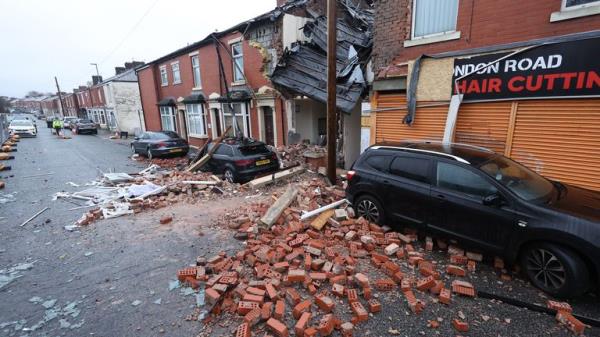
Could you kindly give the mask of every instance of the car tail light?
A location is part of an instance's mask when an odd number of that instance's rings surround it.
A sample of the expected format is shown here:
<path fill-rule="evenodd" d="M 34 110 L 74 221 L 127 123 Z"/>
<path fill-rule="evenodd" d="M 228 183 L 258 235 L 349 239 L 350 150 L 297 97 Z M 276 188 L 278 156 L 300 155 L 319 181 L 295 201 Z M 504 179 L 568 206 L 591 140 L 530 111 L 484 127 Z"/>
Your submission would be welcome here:
<path fill-rule="evenodd" d="M 356 175 L 356 171 L 352 170 L 347 172 L 346 177 L 348 181 L 352 180 L 352 178 Z"/>
<path fill-rule="evenodd" d="M 167 147 L 167 144 L 164 142 L 159 142 L 157 145 L 157 147 Z"/>
<path fill-rule="evenodd" d="M 234 162 L 236 166 L 245 166 L 249 165 L 253 163 L 253 160 L 247 159 L 243 160 L 237 160 Z"/>

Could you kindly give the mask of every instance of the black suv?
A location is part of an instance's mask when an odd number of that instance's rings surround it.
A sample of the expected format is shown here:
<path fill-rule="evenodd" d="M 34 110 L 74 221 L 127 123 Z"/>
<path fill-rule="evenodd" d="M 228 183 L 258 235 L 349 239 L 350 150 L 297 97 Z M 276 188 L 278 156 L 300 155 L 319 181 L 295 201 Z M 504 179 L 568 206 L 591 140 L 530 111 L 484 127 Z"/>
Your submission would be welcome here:
<path fill-rule="evenodd" d="M 466 246 L 502 257 L 510 263 L 518 262 L 534 285 L 552 295 L 559 297 L 580 296 L 594 284 L 598 284 L 600 269 L 600 193 L 548 180 L 527 168 L 505 157 L 488 150 L 467 145 L 418 142 L 375 145 L 364 152 L 348 173 L 347 198 L 354 206 L 358 214 L 372 222 L 410 225 L 457 240 Z"/>
<path fill-rule="evenodd" d="M 241 139 L 233 138 L 229 138 L 224 140 L 219 144 L 210 161 L 204 166 L 203 170 L 211 171 L 216 174 L 222 174 L 227 181 L 234 182 L 245 182 L 253 179 L 258 176 L 265 175 L 275 172 L 279 169 L 279 161 L 276 153 L 268 148 L 265 143 L 247 138 Z M 209 151 L 215 145 L 211 143 L 208 147 Z"/>

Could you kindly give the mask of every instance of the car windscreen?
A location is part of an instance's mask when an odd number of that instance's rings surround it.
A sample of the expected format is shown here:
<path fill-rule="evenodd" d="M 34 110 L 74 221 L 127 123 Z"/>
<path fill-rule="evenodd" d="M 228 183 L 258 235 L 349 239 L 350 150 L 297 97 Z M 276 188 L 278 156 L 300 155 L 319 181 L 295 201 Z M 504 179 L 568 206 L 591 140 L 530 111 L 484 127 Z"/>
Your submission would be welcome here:
<path fill-rule="evenodd" d="M 12 121 L 10 124 L 10 126 L 33 126 L 33 125 L 30 121 L 24 120 L 15 120 L 17 121 Z"/>
<path fill-rule="evenodd" d="M 263 144 L 259 144 L 255 145 L 245 146 L 239 147 L 239 150 L 243 156 L 261 155 L 268 154 L 270 153 L 269 149 Z"/>
<path fill-rule="evenodd" d="M 554 190 L 554 185 L 548 180 L 531 170 L 520 164 L 502 156 L 494 156 L 492 159 L 480 165 L 480 169 L 491 177 L 523 199 L 529 201 L 541 201 L 550 198 Z"/>

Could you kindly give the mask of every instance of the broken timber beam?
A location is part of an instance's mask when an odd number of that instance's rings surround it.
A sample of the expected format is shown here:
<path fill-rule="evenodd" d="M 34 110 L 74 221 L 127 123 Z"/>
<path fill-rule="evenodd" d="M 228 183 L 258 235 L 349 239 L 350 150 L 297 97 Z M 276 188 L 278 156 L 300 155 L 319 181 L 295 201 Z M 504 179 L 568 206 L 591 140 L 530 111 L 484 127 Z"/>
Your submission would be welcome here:
<path fill-rule="evenodd" d="M 201 159 L 189 166 L 186 170 L 188 172 L 193 172 L 197 170 L 206 164 L 211 158 L 213 154 L 216 150 L 218 146 L 216 145 L 220 144 L 227 135 L 231 128 L 231 126 L 229 126 L 223 133 L 221 136 L 214 141 L 214 146 L 208 151 L 206 155 L 201 158 Z"/>
<path fill-rule="evenodd" d="M 270 207 L 266 213 L 260 220 L 260 225 L 270 228 L 277 220 L 281 215 L 286 208 L 295 200 L 299 192 L 297 186 L 293 185 L 290 185 L 284 194 L 277 199 L 274 204 Z"/>
<path fill-rule="evenodd" d="M 312 221 L 310 225 L 315 229 L 317 230 L 321 230 L 332 216 L 334 215 L 334 211 L 333 209 L 329 209 L 319 215 Z"/>
<path fill-rule="evenodd" d="M 294 175 L 304 172 L 306 170 L 302 167 L 298 166 L 290 169 L 274 173 L 274 174 L 267 176 L 255 179 L 247 183 L 252 188 L 256 188 L 261 187 L 280 180 L 285 179 Z"/>

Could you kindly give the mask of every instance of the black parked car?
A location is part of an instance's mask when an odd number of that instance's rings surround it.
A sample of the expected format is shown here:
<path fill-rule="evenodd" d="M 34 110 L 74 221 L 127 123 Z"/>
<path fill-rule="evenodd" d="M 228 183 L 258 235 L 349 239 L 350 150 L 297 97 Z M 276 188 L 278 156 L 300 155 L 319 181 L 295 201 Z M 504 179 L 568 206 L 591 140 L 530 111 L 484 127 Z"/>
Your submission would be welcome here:
<path fill-rule="evenodd" d="M 488 150 L 466 145 L 424 142 L 375 145 L 364 152 L 348 173 L 347 196 L 359 215 L 375 223 L 407 224 L 457 240 L 466 246 L 502 257 L 510 263 L 519 263 L 534 285 L 552 295 L 559 297 L 579 296 L 600 280 L 600 193 L 549 180 L 512 160 Z"/>
<path fill-rule="evenodd" d="M 222 174 L 227 181 L 234 182 L 245 182 L 253 179 L 258 176 L 264 175 L 275 172 L 279 169 L 279 161 L 275 152 L 269 149 L 265 143 L 251 139 L 238 139 L 230 138 L 222 141 L 218 146 L 211 159 L 203 169 L 211 171 L 216 174 Z M 209 144 L 208 149 L 212 149 L 215 144 Z"/>
<path fill-rule="evenodd" d="M 145 155 L 147 158 L 151 159 L 155 157 L 172 155 L 173 156 L 183 156 L 187 154 L 189 150 L 188 142 L 182 138 L 177 133 L 170 131 L 161 131 L 159 132 L 144 132 L 131 143 L 131 149 L 134 154 L 136 153 Z"/>
<path fill-rule="evenodd" d="M 92 120 L 88 119 L 79 119 L 69 125 L 72 131 L 73 132 L 77 134 L 82 134 L 86 133 L 93 134 L 97 134 L 98 132 L 97 125 Z"/>

